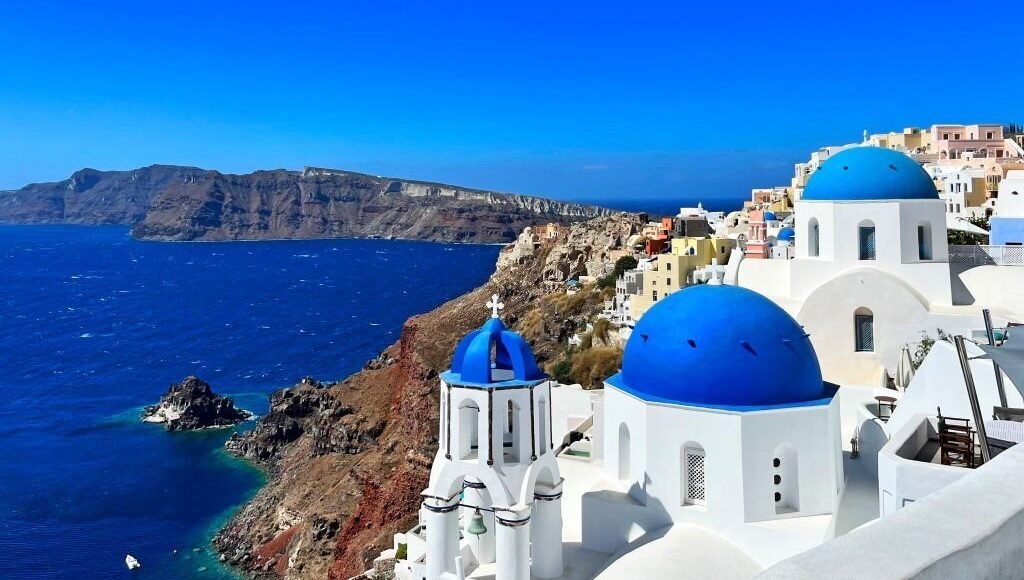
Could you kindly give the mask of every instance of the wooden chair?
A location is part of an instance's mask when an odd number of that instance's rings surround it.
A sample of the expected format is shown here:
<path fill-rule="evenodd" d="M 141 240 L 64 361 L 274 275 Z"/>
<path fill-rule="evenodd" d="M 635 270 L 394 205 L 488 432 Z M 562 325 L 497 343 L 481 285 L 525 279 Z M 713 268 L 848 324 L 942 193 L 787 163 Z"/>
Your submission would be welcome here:
<path fill-rule="evenodd" d="M 973 432 L 968 419 L 945 417 L 941 415 L 941 409 L 939 409 L 938 418 L 938 430 L 941 464 L 971 468 L 975 468 L 975 446 Z"/>

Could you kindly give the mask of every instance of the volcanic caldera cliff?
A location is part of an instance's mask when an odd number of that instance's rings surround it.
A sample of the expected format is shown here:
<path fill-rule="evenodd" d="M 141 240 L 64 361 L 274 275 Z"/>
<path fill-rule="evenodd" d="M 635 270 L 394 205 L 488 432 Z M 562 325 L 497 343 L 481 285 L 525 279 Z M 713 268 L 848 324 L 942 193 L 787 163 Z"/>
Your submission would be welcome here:
<path fill-rule="evenodd" d="M 565 224 L 611 214 L 611 210 L 589 205 L 412 180 L 374 176 L 346 171 L 312 168 L 303 171 L 271 170 L 238 175 L 187 167 L 156 165 L 129 171 L 100 171 L 84 168 L 62 182 L 32 184 L 15 191 L 0 192 L 0 223 L 37 224 L 119 224 L 133 226 L 133 236 L 146 240 L 183 241 L 198 240 L 209 241 L 370 237 L 481 243 L 509 242 L 526 226 L 550 223 Z"/>

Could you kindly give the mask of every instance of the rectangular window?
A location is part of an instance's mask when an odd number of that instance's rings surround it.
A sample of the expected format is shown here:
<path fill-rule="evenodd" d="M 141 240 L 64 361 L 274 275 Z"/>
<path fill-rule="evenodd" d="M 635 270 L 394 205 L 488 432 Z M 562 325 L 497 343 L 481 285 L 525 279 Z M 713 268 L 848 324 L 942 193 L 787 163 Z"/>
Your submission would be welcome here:
<path fill-rule="evenodd" d="M 947 133 L 943 133 L 942 139 L 944 140 L 948 140 L 949 138 L 949 134 Z"/>
<path fill-rule="evenodd" d="M 666 281 L 666 285 L 670 287 L 671 287 L 672 283 L 672 282 L 671 278 L 667 278 Z"/>
<path fill-rule="evenodd" d="M 931 251 L 931 242 L 928 227 L 924 225 L 918 225 L 918 235 L 919 257 L 920 260 L 932 260 Z"/>
<path fill-rule="evenodd" d="M 954 140 L 960 140 L 960 135 L 959 133 L 955 133 L 954 136 Z"/>
<path fill-rule="evenodd" d="M 858 352 L 874 352 L 873 331 L 873 316 L 866 314 L 855 315 L 855 350 Z"/>
<path fill-rule="evenodd" d="M 956 207 L 955 213 L 960 213 L 961 209 L 961 205 L 962 204 L 958 203 L 954 206 Z"/>
<path fill-rule="evenodd" d="M 671 271 L 671 263 L 666 263 L 666 271 Z"/>
<path fill-rule="evenodd" d="M 655 302 L 658 300 L 658 295 L 657 291 L 653 291 L 655 292 L 652 292 L 652 301 Z"/>
<path fill-rule="evenodd" d="M 988 132 L 986 133 L 988 141 L 993 139 L 993 132 Z"/>
<path fill-rule="evenodd" d="M 871 226 L 863 226 L 859 228 L 859 260 L 876 260 L 875 227 Z"/>
<path fill-rule="evenodd" d="M 705 456 L 704 451 L 700 449 L 687 447 L 684 452 L 685 458 L 685 499 L 683 503 L 693 505 L 705 505 L 706 501 L 705 486 Z"/>

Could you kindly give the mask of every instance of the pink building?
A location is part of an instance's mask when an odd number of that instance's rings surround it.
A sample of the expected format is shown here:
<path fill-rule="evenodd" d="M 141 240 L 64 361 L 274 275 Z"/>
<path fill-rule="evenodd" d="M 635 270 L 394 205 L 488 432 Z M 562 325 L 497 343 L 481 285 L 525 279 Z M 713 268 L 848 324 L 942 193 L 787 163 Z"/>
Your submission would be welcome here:
<path fill-rule="evenodd" d="M 938 154 L 939 159 L 959 159 L 967 157 L 980 158 L 1001 158 L 1007 155 L 1002 126 L 997 124 L 976 124 L 972 125 L 933 125 L 931 129 L 933 146 L 932 151 Z"/>
<path fill-rule="evenodd" d="M 765 212 L 761 210 L 751 210 L 748 215 L 749 233 L 744 249 L 744 258 L 763 259 L 768 258 L 769 252 L 769 247 L 767 239 L 767 228 L 764 216 Z"/>

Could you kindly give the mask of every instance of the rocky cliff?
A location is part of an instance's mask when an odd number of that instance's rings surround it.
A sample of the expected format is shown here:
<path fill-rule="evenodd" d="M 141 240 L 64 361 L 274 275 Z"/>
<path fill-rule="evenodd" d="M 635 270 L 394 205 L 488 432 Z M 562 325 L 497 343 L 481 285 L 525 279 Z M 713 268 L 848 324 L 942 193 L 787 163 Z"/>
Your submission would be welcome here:
<path fill-rule="evenodd" d="M 457 242 L 509 242 L 526 226 L 553 222 L 563 224 L 611 214 L 607 209 L 528 196 L 492 192 L 433 183 L 381 177 L 336 170 L 309 168 L 301 172 L 278 170 L 235 175 L 187 167 L 153 166 L 130 171 L 108 172 L 84 169 L 62 182 L 30 185 L 14 192 L 0 192 L 0 223 L 23 223 L 120 224 L 134 226 L 133 235 L 145 240 L 233 240 L 356 237 L 378 237 Z"/>
<path fill-rule="evenodd" d="M 30 224 L 130 225 L 142 221 L 153 200 L 165 189 L 175 183 L 187 183 L 209 172 L 190 167 L 154 165 L 130 171 L 99 171 L 92 169 L 79 170 L 66 180 L 58 182 L 31 184 L 19 190 L 0 192 L 0 223 Z"/>
<path fill-rule="evenodd" d="M 602 308 L 601 293 L 588 288 L 568 298 L 560 286 L 544 283 L 585 274 L 610 250 L 643 225 L 637 217 L 619 214 L 571 226 L 560 238 L 537 243 L 528 255 L 510 261 L 511 245 L 502 252 L 497 271 L 484 286 L 405 323 L 399 340 L 366 365 L 362 371 L 338 383 L 324 384 L 311 380 L 273 394 L 270 414 L 261 418 L 255 430 L 228 441 L 228 450 L 266 466 L 269 483 L 234 516 L 214 541 L 225 559 L 257 577 L 320 578 L 345 579 L 361 573 L 380 550 L 390 545 L 392 535 L 414 524 L 437 444 L 439 372 L 447 367 L 453 349 L 460 338 L 484 322 L 489 310 L 483 306 L 493 292 L 507 305 L 503 320 L 530 340 L 541 362 L 559 356 L 569 335 Z"/>

